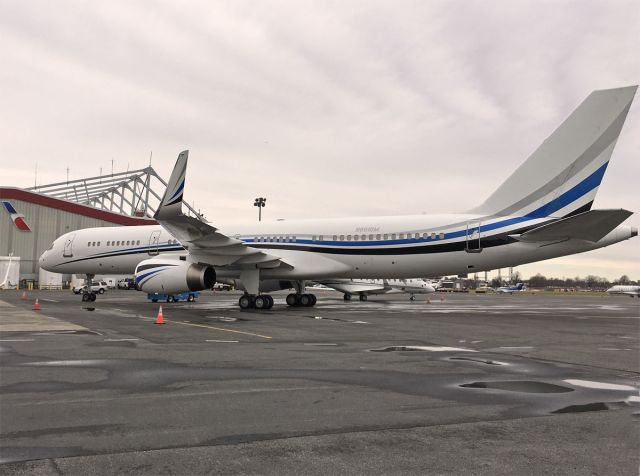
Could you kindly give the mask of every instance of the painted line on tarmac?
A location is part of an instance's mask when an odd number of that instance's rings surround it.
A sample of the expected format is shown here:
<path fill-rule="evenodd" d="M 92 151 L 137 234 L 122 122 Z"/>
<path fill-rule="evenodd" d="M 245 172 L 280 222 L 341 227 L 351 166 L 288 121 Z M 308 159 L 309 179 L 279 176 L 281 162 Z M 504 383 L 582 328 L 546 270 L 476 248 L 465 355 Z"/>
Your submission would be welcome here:
<path fill-rule="evenodd" d="M 0 342 L 31 342 L 35 340 L 36 339 L 0 339 Z"/>
<path fill-rule="evenodd" d="M 239 341 L 235 340 L 219 340 L 212 339 L 208 340 L 205 340 L 205 342 L 222 343 L 239 343 Z"/>
<path fill-rule="evenodd" d="M 309 346 L 336 346 L 339 344 L 335 343 L 305 343 L 302 345 Z"/>
<path fill-rule="evenodd" d="M 109 339 L 104 339 L 105 342 L 111 342 L 130 341 L 137 341 L 141 339 L 135 338 L 107 338 Z"/>
<path fill-rule="evenodd" d="M 227 329 L 211 326 L 199 324 L 192 323 L 184 321 L 166 321 L 171 323 L 180 324 L 191 326 L 207 328 L 220 331 L 227 332 L 236 333 L 246 335 L 268 339 L 272 339 L 272 337 L 253 333 L 242 331 Z"/>

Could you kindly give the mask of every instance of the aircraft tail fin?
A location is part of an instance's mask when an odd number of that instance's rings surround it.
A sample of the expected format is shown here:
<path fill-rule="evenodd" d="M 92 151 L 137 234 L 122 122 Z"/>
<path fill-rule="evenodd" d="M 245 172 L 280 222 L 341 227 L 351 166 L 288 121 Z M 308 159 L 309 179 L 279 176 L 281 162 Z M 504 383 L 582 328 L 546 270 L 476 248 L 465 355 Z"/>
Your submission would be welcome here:
<path fill-rule="evenodd" d="M 162 199 L 158 208 L 154 216 L 157 219 L 163 219 L 172 216 L 182 215 L 182 204 L 189 150 L 185 150 L 179 154 Z"/>
<path fill-rule="evenodd" d="M 490 197 L 482 204 L 470 212 L 478 214 L 531 216 L 536 218 L 549 216 L 563 217 L 589 210 L 596 194 L 635 94 L 637 85 L 621 88 L 593 91 L 572 113 Z"/>

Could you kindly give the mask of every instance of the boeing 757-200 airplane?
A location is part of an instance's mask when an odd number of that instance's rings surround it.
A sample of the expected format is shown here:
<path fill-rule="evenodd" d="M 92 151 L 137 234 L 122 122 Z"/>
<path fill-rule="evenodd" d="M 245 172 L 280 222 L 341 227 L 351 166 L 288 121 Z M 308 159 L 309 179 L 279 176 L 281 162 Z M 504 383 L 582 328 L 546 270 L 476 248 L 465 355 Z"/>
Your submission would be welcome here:
<path fill-rule="evenodd" d="M 187 166 L 188 150 L 180 153 L 155 218 L 160 224 L 151 226 L 94 228 L 70 232 L 57 239 L 41 257 L 40 264 L 46 270 L 64 273 L 108 274 L 135 273 L 138 286 L 144 291 L 169 294 L 211 288 L 218 278 L 240 279 L 247 293 L 238 300 L 241 308 L 266 309 L 274 304 L 269 291 L 294 287 L 295 292 L 287 296 L 287 305 L 315 305 L 315 296 L 305 293 L 305 282 L 339 278 L 368 279 L 461 274 L 508 267 L 597 249 L 637 236 L 637 229 L 620 224 L 633 214 L 623 209 L 593 210 L 592 205 L 637 88 L 633 86 L 592 92 L 582 103 L 484 203 L 464 214 L 452 214 L 295 220 L 252 223 L 233 229 L 215 226 L 181 213 Z"/>

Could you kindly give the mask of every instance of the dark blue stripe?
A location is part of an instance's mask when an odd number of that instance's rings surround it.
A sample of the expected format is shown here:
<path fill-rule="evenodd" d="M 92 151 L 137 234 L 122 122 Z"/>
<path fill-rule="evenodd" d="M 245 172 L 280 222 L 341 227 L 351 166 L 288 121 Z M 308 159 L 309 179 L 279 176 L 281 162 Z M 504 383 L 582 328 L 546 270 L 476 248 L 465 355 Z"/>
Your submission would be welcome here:
<path fill-rule="evenodd" d="M 164 268 L 160 269 L 155 269 L 151 271 L 136 277 L 136 282 L 139 284 L 145 279 L 148 277 L 152 277 L 150 276 L 153 275 L 167 268 Z"/>
<path fill-rule="evenodd" d="M 4 205 L 9 214 L 17 214 L 17 212 L 9 201 L 3 201 L 3 205 Z"/>
<path fill-rule="evenodd" d="M 555 199 L 524 216 L 508 218 L 497 222 L 481 226 L 480 231 L 485 232 L 502 228 L 532 220 L 549 217 L 554 213 L 579 199 L 600 185 L 608 164 L 607 162 L 588 177 Z M 273 244 L 296 244 L 351 247 L 362 246 L 372 246 L 439 242 L 450 239 L 462 237 L 466 237 L 468 232 L 472 233 L 478 231 L 478 227 L 446 233 L 444 238 L 419 238 L 388 240 L 360 241 L 324 241 L 301 239 L 285 243 L 281 242 L 258 242 L 254 239 L 242 240 L 248 243 Z M 469 220 L 470 221 L 481 221 L 481 218 Z"/>

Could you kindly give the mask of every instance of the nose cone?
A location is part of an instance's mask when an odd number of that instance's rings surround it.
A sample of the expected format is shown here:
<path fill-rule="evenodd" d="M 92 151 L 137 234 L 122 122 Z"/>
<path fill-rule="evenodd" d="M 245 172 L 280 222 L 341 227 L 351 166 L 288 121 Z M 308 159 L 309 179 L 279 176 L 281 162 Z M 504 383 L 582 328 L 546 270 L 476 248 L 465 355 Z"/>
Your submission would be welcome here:
<path fill-rule="evenodd" d="M 46 261 L 46 256 L 47 252 L 46 251 L 40 256 L 39 261 L 39 266 L 42 268 L 44 268 Z"/>

